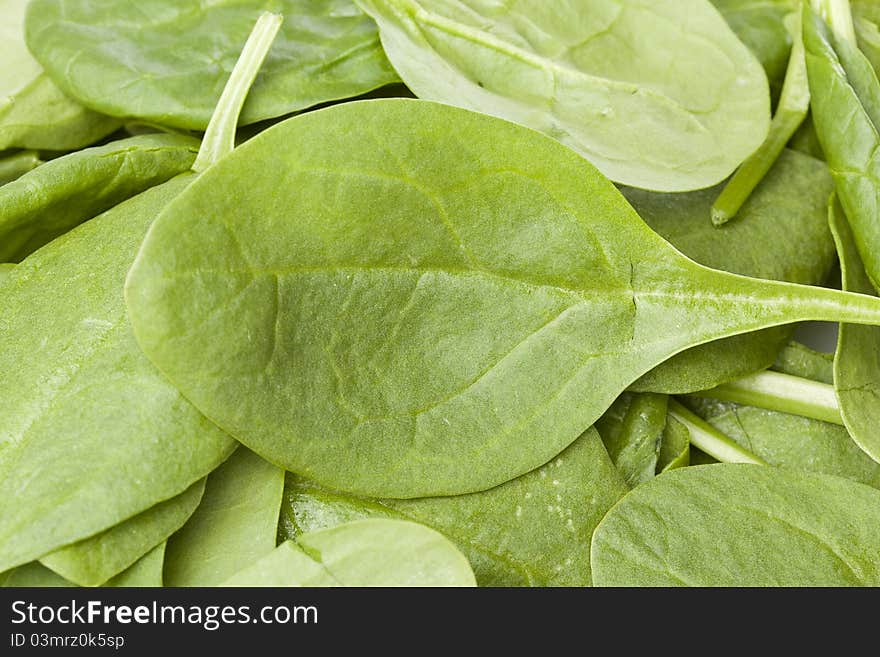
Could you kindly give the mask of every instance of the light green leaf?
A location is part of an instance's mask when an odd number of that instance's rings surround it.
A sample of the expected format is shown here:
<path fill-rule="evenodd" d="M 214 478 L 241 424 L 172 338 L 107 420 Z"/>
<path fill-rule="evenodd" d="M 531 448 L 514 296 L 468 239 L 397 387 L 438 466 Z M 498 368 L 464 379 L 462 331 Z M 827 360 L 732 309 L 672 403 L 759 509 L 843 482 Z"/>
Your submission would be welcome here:
<path fill-rule="evenodd" d="M 718 464 L 675 469 L 634 489 L 613 508 L 595 531 L 592 543 L 592 563 L 596 586 L 880 586 L 880 491 L 842 478 L 753 465 Z"/>
<path fill-rule="evenodd" d="M 440 104 L 406 98 L 345 103 L 287 120 L 258 135 L 212 167 L 169 205 L 151 228 L 125 284 L 129 313 L 140 347 L 193 404 L 225 430 L 268 460 L 331 488 L 377 497 L 420 497 L 466 493 L 491 488 L 548 462 L 592 424 L 633 380 L 677 352 L 704 342 L 775 325 L 806 320 L 880 322 L 880 300 L 830 289 L 748 278 L 705 268 L 684 257 L 645 225 L 610 182 L 577 154 L 543 135 L 496 118 Z"/>
<path fill-rule="evenodd" d="M 215 586 L 271 552 L 276 546 L 276 537 L 284 484 L 284 472 L 244 447 L 239 447 L 228 460 L 208 476 L 205 494 L 197 510 L 181 530 L 169 539 L 165 557 L 164 581 L 166 586 Z"/>
<path fill-rule="evenodd" d="M 94 536 L 54 551 L 42 557 L 40 562 L 68 580 L 82 586 L 99 586 L 126 569 L 166 539 L 186 522 L 198 505 L 206 484 L 202 480 L 189 487 L 186 491 Z"/>
<path fill-rule="evenodd" d="M 812 349 L 796 341 L 792 341 L 781 351 L 772 367 L 773 370 L 828 384 L 833 383 L 833 355 Z"/>
<path fill-rule="evenodd" d="M 286 541 L 264 558 L 227 581 L 223 586 L 306 586 L 419 587 L 475 586 L 475 579 L 467 560 L 449 541 L 436 531 L 412 522 L 386 519 L 366 519 L 304 534 L 295 541 Z"/>
<path fill-rule="evenodd" d="M 880 381 L 880 330 L 876 327 L 864 327 L 841 323 L 839 328 L 837 348 L 834 360 L 834 383 L 841 418 L 854 442 L 875 461 L 880 462 Z M 843 289 L 868 294 L 875 294 L 874 289 L 859 257 L 852 231 L 838 203 L 834 201 L 829 207 L 829 221 L 837 244 L 841 267 Z"/>
<path fill-rule="evenodd" d="M 624 477 L 628 485 L 633 486 L 652 478 L 656 470 L 663 436 L 667 421 L 667 396 L 655 393 L 623 393 L 595 424 L 612 461 Z"/>
<path fill-rule="evenodd" d="M 404 500 L 359 498 L 325 489 L 299 477 L 289 476 L 282 508 L 281 539 L 293 539 L 301 534 L 367 517 L 388 517 L 415 521 L 435 529 L 454 542 L 471 562 L 479 586 L 585 586 L 590 584 L 589 555 L 586 546 L 595 527 L 607 511 L 628 489 L 614 467 L 595 431 L 590 429 L 549 464 L 495 488 L 467 495 Z"/>
<path fill-rule="evenodd" d="M 3 155 L 0 159 L 0 186 L 17 179 L 21 176 L 37 167 L 41 162 L 37 151 L 19 151 Z"/>
<path fill-rule="evenodd" d="M 149 0 L 133 4 L 109 0 L 32 0 L 26 19 L 27 44 L 52 78 L 66 93 L 88 106 L 114 116 L 139 118 L 174 127 L 204 130 L 254 22 L 263 10 L 281 13 L 286 21 L 246 102 L 240 121 L 242 125 L 283 115 L 329 101 L 355 96 L 398 80 L 382 51 L 374 24 L 349 0 L 223 0 L 207 3 L 196 0 Z"/>
<path fill-rule="evenodd" d="M 14 181 L 0 187 L 0 260 L 18 261 L 70 229 L 133 196 L 188 170 L 194 161 L 198 147 L 198 140 L 174 135 L 155 134 L 129 138 L 83 150 L 49 161 Z"/>
<path fill-rule="evenodd" d="M 104 587 L 159 587 L 163 586 L 162 577 L 162 569 L 166 545 L 164 541 L 155 547 L 129 568 L 105 583 Z"/>
<path fill-rule="evenodd" d="M 119 121 L 87 109 L 64 95 L 49 78 L 28 50 L 24 36 L 24 19 L 28 0 L 0 0 L 0 41 L 3 45 L 3 59 L 0 63 L 0 151 L 10 148 L 27 148 L 51 150 L 71 150 L 84 147 L 111 133 L 120 125 Z"/>
<path fill-rule="evenodd" d="M 676 468 L 688 466 L 690 462 L 690 431 L 684 424 L 668 415 L 666 425 L 661 440 L 661 447 L 658 459 L 657 468 L 658 472 L 664 472 Z"/>
<path fill-rule="evenodd" d="M 615 182 L 658 191 L 686 191 L 713 185 L 728 176 L 763 141 L 769 127 L 770 108 L 767 78 L 760 64 L 738 38 L 708 0 L 628 0 L 556 0 L 549 10 L 546 0 L 520 0 L 514 4 L 479 0 L 356 0 L 377 21 L 386 54 L 405 83 L 420 98 L 439 101 L 504 118 L 544 132 L 582 154 Z"/>

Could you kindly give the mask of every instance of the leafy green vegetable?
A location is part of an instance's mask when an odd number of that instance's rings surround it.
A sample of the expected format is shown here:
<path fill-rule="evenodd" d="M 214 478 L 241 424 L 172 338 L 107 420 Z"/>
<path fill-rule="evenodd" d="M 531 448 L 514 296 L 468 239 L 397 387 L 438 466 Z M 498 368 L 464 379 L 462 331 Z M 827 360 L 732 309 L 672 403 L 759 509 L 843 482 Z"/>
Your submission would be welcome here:
<path fill-rule="evenodd" d="M 202 480 L 193 485 L 183 493 L 133 517 L 101 533 L 50 553 L 41 558 L 40 562 L 68 580 L 82 586 L 99 586 L 123 571 L 159 544 L 163 544 L 169 536 L 183 525 L 198 505 L 206 484 Z"/>
<path fill-rule="evenodd" d="M 224 0 L 208 3 L 191 0 L 151 0 L 134 4 L 108 0 L 31 0 L 25 25 L 28 46 L 56 83 L 72 97 L 97 110 L 118 117 L 135 117 L 181 128 L 204 130 L 254 22 L 264 9 L 284 14 L 286 22 L 247 100 L 239 122 L 247 124 L 300 110 L 328 101 L 355 96 L 398 80 L 383 53 L 373 23 L 348 0 Z"/>
<path fill-rule="evenodd" d="M 880 284 L 880 224 L 876 220 L 880 182 L 880 164 L 875 157 L 880 141 L 877 125 L 880 120 L 880 84 L 870 63 L 852 42 L 833 37 L 829 27 L 804 3 L 804 37 L 811 95 L 811 106 L 814 125 L 835 181 L 836 192 L 851 227 L 857 249 L 867 274 L 875 288 Z"/>
<path fill-rule="evenodd" d="M 545 463 L 573 441 L 639 376 L 672 355 L 700 343 L 774 325 L 807 320 L 880 322 L 880 300 L 830 289 L 753 279 L 705 268 L 682 256 L 640 220 L 616 189 L 587 162 L 552 139 L 492 117 L 426 101 L 387 99 L 343 104 L 284 121 L 259 135 L 213 166 L 170 204 L 151 228 L 125 284 L 129 314 L 141 349 L 204 414 L 266 459 L 331 488 L 379 497 L 419 497 L 473 492 L 495 486 Z"/>
<path fill-rule="evenodd" d="M 14 181 L 0 187 L 0 260 L 19 261 L 59 235 L 147 189 L 166 181 L 190 168 L 196 156 L 198 141 L 174 135 L 152 134 L 120 140 L 102 146 L 81 150 L 45 163 Z"/>
<path fill-rule="evenodd" d="M 647 224 L 687 256 L 706 266 L 744 275 L 809 284 L 823 284 L 834 261 L 834 244 L 827 226 L 827 200 L 834 186 L 824 164 L 794 151 L 783 151 L 776 163 L 739 212 L 736 221 L 716 230 L 705 220 L 721 187 L 684 194 L 657 194 L 625 187 L 620 190 Z M 792 328 L 787 326 L 737 336 L 693 348 L 666 361 L 631 385 L 632 390 L 674 393 L 683 393 L 706 389 L 766 368 L 772 364 L 778 352 L 791 336 Z"/>
<path fill-rule="evenodd" d="M 689 442 L 705 454 L 721 462 L 740 463 L 767 465 L 764 460 L 732 439 L 674 400 L 669 400 L 669 406 L 670 416 L 683 425 L 688 432 Z"/>
<path fill-rule="evenodd" d="M 475 586 L 475 579 L 467 560 L 449 541 L 435 531 L 413 522 L 385 519 L 366 519 L 301 535 L 294 541 L 286 541 L 268 555 L 228 580 L 225 586 L 358 586 L 362 587 L 407 586 L 435 587 L 444 586 Z"/>
<path fill-rule="evenodd" d="M 661 441 L 661 448 L 658 457 L 657 472 L 663 472 L 680 467 L 687 467 L 690 463 L 690 430 L 681 422 L 669 414 Z"/>
<path fill-rule="evenodd" d="M 834 382 L 840 415 L 850 435 L 857 445 L 875 461 L 880 462 L 880 436 L 877 431 L 880 426 L 880 330 L 874 327 L 861 327 L 842 323 L 839 328 L 837 349 L 834 360 Z M 873 287 L 860 261 L 852 232 L 838 204 L 834 202 L 830 205 L 829 220 L 838 248 L 844 289 L 869 294 L 874 293 Z"/>
<path fill-rule="evenodd" d="M 875 71 L 880 71 L 880 8 L 874 0 L 850 0 L 854 24 L 854 28 L 858 46 L 871 63 Z"/>
<path fill-rule="evenodd" d="M 584 586 L 590 584 L 589 553 L 585 548 L 595 527 L 607 511 L 628 489 L 615 469 L 595 431 L 590 429 L 551 462 L 516 479 L 489 490 L 467 495 L 406 500 L 368 500 L 328 490 L 296 476 L 288 476 L 279 536 L 282 540 L 293 539 L 304 533 L 367 517 L 386 517 L 416 521 L 443 533 L 469 558 L 479 586 Z"/>
<path fill-rule="evenodd" d="M 113 132 L 119 125 L 118 121 L 87 109 L 64 95 L 48 77 L 26 47 L 23 26 L 28 0 L 0 0 L 0 40 L 3 44 L 3 60 L 0 64 L 0 151 L 10 148 L 26 148 L 56 150 L 66 150 L 84 147 Z"/>
<path fill-rule="evenodd" d="M 770 119 L 768 83 L 760 64 L 707 0 L 646 3 L 638 0 L 559 1 L 548 11 L 544 0 L 522 0 L 513 6 L 476 0 L 356 0 L 377 21 L 386 54 L 405 83 L 420 98 L 435 100 L 505 118 L 547 133 L 582 154 L 615 182 L 660 191 L 685 191 L 713 185 L 728 176 L 765 139 Z"/>
<path fill-rule="evenodd" d="M 837 477 L 743 464 L 720 464 L 674 469 L 634 489 L 615 506 L 595 530 L 591 551 L 595 585 L 605 586 L 877 586 L 880 582 L 880 490 Z"/>
<path fill-rule="evenodd" d="M 833 383 L 833 355 L 812 349 L 796 341 L 792 341 L 781 351 L 772 367 L 774 370 L 828 384 Z"/>
<path fill-rule="evenodd" d="M 595 424 L 601 436 L 610 457 L 630 486 L 637 485 L 653 477 L 656 471 L 663 437 L 667 422 L 667 396 L 655 393 L 623 393 Z"/>
<path fill-rule="evenodd" d="M 0 186 L 12 181 L 37 167 L 41 163 L 37 151 L 21 151 L 5 155 L 0 158 Z"/>
<path fill-rule="evenodd" d="M 284 472 L 243 447 L 239 447 L 227 461 L 208 476 L 205 494 L 197 510 L 182 529 L 169 540 L 165 557 L 164 581 L 166 586 L 210 586 L 217 585 L 270 552 L 276 547 L 276 535 L 284 484 Z"/>

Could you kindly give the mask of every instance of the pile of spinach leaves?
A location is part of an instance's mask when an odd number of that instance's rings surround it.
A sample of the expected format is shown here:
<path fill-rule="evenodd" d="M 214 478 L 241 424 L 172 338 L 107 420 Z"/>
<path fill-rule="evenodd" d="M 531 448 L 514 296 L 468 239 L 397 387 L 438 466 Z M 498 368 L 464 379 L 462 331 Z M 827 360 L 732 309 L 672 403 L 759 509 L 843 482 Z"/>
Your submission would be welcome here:
<path fill-rule="evenodd" d="M 862 0 L 594 0 L 276 0 L 221 1 L 0 0 L 8 58 L 0 67 L 0 461 L 0 586 L 880 586 L 880 168 L 880 12 Z M 805 321 L 839 326 L 835 353 L 819 352 L 799 341 Z"/>

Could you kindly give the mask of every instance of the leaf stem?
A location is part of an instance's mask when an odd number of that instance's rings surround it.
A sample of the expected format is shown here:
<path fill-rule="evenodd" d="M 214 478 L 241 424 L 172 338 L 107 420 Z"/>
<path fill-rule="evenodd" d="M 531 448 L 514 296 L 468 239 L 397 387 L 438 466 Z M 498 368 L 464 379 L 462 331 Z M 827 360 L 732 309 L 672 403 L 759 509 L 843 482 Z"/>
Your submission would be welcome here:
<path fill-rule="evenodd" d="M 247 95 L 262 65 L 281 26 L 283 19 L 282 15 L 264 12 L 257 21 L 231 73 L 208 125 L 192 170 L 198 173 L 202 172 L 234 149 L 235 134 L 241 110 Z"/>
<path fill-rule="evenodd" d="M 764 371 L 708 390 L 692 393 L 694 397 L 705 397 L 787 413 L 843 425 L 839 409 L 834 387 L 824 383 L 773 371 Z"/>
<path fill-rule="evenodd" d="M 670 398 L 668 404 L 668 413 L 676 420 L 684 425 L 689 431 L 691 444 L 720 461 L 734 463 L 747 463 L 765 465 L 769 464 L 751 452 L 742 447 L 732 439 L 689 410 L 677 401 Z"/>
<path fill-rule="evenodd" d="M 812 0 L 813 9 L 820 15 L 831 28 L 836 38 L 840 40 L 845 40 L 855 46 L 857 44 L 853 20 L 849 0 Z"/>
<path fill-rule="evenodd" d="M 711 221 L 718 227 L 733 218 L 775 162 L 786 145 L 804 121 L 809 110 L 810 98 L 800 12 L 789 15 L 792 23 L 788 26 L 794 38 L 780 99 L 766 139 L 756 151 L 743 162 L 725 186 L 713 205 L 711 211 Z"/>

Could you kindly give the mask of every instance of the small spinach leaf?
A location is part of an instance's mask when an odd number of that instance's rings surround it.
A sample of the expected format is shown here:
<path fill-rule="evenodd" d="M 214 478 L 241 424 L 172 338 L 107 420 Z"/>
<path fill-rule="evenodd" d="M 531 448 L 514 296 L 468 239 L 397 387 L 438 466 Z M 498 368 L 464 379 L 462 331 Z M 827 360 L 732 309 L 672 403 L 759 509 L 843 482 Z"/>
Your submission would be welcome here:
<path fill-rule="evenodd" d="M 17 179 L 21 176 L 37 167 L 41 162 L 39 158 L 39 154 L 35 151 L 20 151 L 14 153 L 3 155 L 0 159 L 0 186 Z"/>
<path fill-rule="evenodd" d="M 412 522 L 386 519 L 366 519 L 304 534 L 293 541 L 286 541 L 269 554 L 225 582 L 223 586 L 314 586 L 405 587 L 475 586 L 474 575 L 466 559 L 449 541 L 436 531 Z"/>
<path fill-rule="evenodd" d="M 635 486 L 653 477 L 657 468 L 663 435 L 667 424 L 667 396 L 655 393 L 623 393 L 595 424 L 612 461 L 624 477 L 628 485 Z"/>
<path fill-rule="evenodd" d="M 591 553 L 595 585 L 608 586 L 880 586 L 880 491 L 839 477 L 743 464 L 717 464 L 677 469 L 661 475 L 629 492 L 609 513 L 594 532 Z"/>

